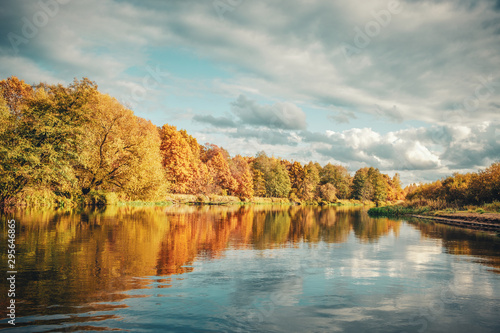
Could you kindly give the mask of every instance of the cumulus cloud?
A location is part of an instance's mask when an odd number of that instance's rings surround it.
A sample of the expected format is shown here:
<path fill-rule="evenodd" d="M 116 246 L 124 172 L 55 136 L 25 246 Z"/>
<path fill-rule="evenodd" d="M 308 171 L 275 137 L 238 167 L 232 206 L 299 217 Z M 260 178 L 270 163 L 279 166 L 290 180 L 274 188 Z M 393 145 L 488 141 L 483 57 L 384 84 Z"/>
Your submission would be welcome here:
<path fill-rule="evenodd" d="M 330 2 L 294 0 L 268 2 L 256 1 L 246 2 L 225 13 L 223 21 L 211 2 L 173 1 L 163 3 L 136 1 L 91 0 L 91 4 L 73 1 L 61 6 L 59 10 L 28 44 L 20 46 L 20 55 L 38 59 L 40 66 L 71 77 L 83 74 L 110 85 L 113 79 L 121 76 L 133 80 L 143 79 L 125 74 L 129 67 L 146 64 L 147 58 L 143 48 L 170 45 L 186 48 L 194 53 L 230 68 L 236 74 L 225 82 L 233 86 L 250 87 L 253 91 L 286 100 L 302 100 L 314 105 L 353 108 L 355 112 L 372 114 L 397 122 L 413 119 L 436 123 L 467 121 L 482 122 L 497 114 L 500 103 L 500 29 L 498 4 L 493 1 L 401 1 L 400 12 L 392 14 L 388 24 L 380 25 L 375 34 L 353 56 L 346 56 L 345 45 L 354 45 L 359 33 L 371 24 L 378 24 L 374 14 L 386 10 L 389 2 L 380 0 L 367 2 Z M 2 11 L 2 30 L 21 33 L 24 17 L 30 19 L 40 9 L 38 5 L 8 0 L 8 10 Z M 0 40 L 0 49 L 5 50 L 12 48 L 5 32 Z M 462 120 L 442 116 L 447 112 L 460 113 L 464 109 Z M 278 120 L 282 120 L 284 113 L 278 110 L 294 106 L 274 105 Z M 297 123 L 280 122 L 283 128 L 296 127 Z M 251 120 L 257 123 L 264 121 L 257 114 Z M 342 123 L 347 120 L 345 113 L 338 118 Z"/>
<path fill-rule="evenodd" d="M 232 120 L 228 118 L 224 117 L 215 117 L 211 115 L 194 115 L 192 119 L 197 122 L 210 124 L 211 125 L 218 128 L 232 128 L 236 127 L 236 123 Z"/>
<path fill-rule="evenodd" d="M 280 145 L 293 146 L 297 146 L 301 139 L 293 133 L 287 131 L 277 130 L 272 130 L 267 128 L 257 129 L 251 129 L 242 127 L 244 128 L 239 128 L 234 132 L 228 133 L 228 136 L 235 138 L 243 138 L 249 140 L 247 141 L 253 140 L 260 144 Z"/>
<path fill-rule="evenodd" d="M 305 113 L 297 106 L 289 102 L 280 102 L 270 105 L 263 105 L 258 103 L 254 100 L 248 98 L 244 95 L 240 95 L 235 101 L 231 103 L 231 111 L 236 117 L 235 121 L 226 117 L 215 117 L 211 115 L 197 115 L 192 118 L 195 122 L 206 123 L 216 127 L 222 128 L 227 127 L 237 128 L 242 132 L 248 132 L 248 130 L 243 130 L 247 127 L 262 127 L 273 130 L 298 130 L 307 128 Z M 253 129 L 250 133 L 256 133 Z"/>
<path fill-rule="evenodd" d="M 423 127 L 408 129 L 382 134 L 376 132 L 369 128 L 360 129 L 356 128 L 340 132 L 315 133 L 303 132 L 304 141 L 328 143 L 329 147 L 323 147 L 317 150 L 323 155 L 347 163 L 361 163 L 378 167 L 384 170 L 431 170 L 443 167 L 450 169 L 474 169 L 493 163 L 500 155 L 500 128 L 498 123 L 486 122 L 482 124 L 468 127 L 463 125 L 434 126 L 427 128 Z"/>
<path fill-rule="evenodd" d="M 243 95 L 240 95 L 236 101 L 231 104 L 233 113 L 245 124 L 257 126 L 262 126 L 270 128 L 275 128 L 292 130 L 305 129 L 306 127 L 306 115 L 300 108 L 293 104 L 288 102 L 281 102 L 270 105 L 260 105 L 255 101 L 250 99 Z"/>
<path fill-rule="evenodd" d="M 199 81 L 194 74 L 201 68 L 189 69 L 184 76 L 148 89 L 143 101 L 135 103 L 139 110 L 153 105 L 166 113 L 169 107 L 185 114 L 185 104 L 165 105 L 163 97 L 167 95 L 198 97 L 201 91 L 235 100 L 228 106 L 229 116 L 201 114 L 200 108 L 192 111 L 194 122 L 226 130 L 218 143 L 223 144 L 230 139 L 239 144 L 249 141 L 260 143 L 260 149 L 277 150 L 289 156 L 338 161 L 355 166 L 370 164 L 386 170 L 403 168 L 416 177 L 426 172 L 438 173 L 486 166 L 499 157 L 500 65 L 500 2 L 491 0 L 447 0 L 401 1 L 401 11 L 392 14 L 387 24 L 380 24 L 377 33 L 367 34 L 365 27 L 378 24 L 374 14 L 389 9 L 387 0 L 360 1 L 309 1 L 305 0 L 249 1 L 241 2 L 221 17 L 210 1 L 173 1 L 105 0 L 71 1 L 63 5 L 30 38 L 23 36 L 23 26 L 42 10 L 39 2 L 5 0 L 0 11 L 0 72 L 2 76 L 17 75 L 29 82 L 71 82 L 73 78 L 86 76 L 98 82 L 101 89 L 124 101 L 143 86 L 148 64 L 161 61 L 151 54 L 168 55 L 171 48 L 182 50 L 230 74 Z M 390 122 L 392 127 L 401 128 L 390 132 L 365 128 L 370 119 Z M 8 35 L 11 31 L 27 39 L 16 52 Z M 329 119 L 333 120 L 331 132 L 313 130 L 307 126 L 320 124 Z M 163 73 L 176 66 L 165 61 L 161 66 Z M 330 110 L 330 114 L 318 116 L 311 109 Z M 353 123 L 353 129 L 339 130 L 339 124 Z M 346 44 L 356 47 L 356 53 L 346 54 Z M 151 120 L 158 122 L 172 119 L 163 115 Z M 262 105 L 261 100 L 285 101 Z M 355 44 L 359 38 L 366 38 L 363 46 Z"/>

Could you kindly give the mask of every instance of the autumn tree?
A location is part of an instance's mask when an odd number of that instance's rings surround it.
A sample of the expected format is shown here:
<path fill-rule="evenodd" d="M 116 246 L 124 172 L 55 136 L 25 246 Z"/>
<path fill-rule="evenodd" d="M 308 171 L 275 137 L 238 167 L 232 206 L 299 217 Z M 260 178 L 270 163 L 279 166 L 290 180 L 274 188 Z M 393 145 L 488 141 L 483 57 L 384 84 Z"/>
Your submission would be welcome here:
<path fill-rule="evenodd" d="M 238 187 L 238 183 L 233 177 L 227 160 L 221 151 L 216 151 L 212 156 L 207 162 L 207 166 L 210 173 L 212 177 L 215 188 L 215 193 L 221 194 L 223 195 L 228 194 L 232 194 L 236 191 Z"/>
<path fill-rule="evenodd" d="M 371 200 L 373 193 L 373 187 L 371 183 L 368 178 L 368 168 L 362 168 L 357 170 L 355 174 L 353 179 L 352 190 L 352 195 L 354 199 L 361 200 Z"/>
<path fill-rule="evenodd" d="M 80 145 L 78 162 L 75 169 L 79 185 L 83 194 L 96 189 L 121 192 L 132 198 L 148 198 L 157 196 L 164 181 L 164 174 L 161 163 L 160 146 L 161 141 L 155 126 L 151 122 L 134 115 L 132 111 L 126 108 L 109 95 L 97 94 L 90 105 L 91 119 L 85 129 L 85 135 Z"/>
<path fill-rule="evenodd" d="M 389 181 L 388 198 L 389 202 L 390 201 L 402 200 L 404 197 L 404 192 L 401 186 L 400 174 L 396 173 L 395 174 Z"/>
<path fill-rule="evenodd" d="M 373 190 L 370 200 L 376 202 L 377 204 L 386 200 L 387 198 L 387 188 L 388 186 L 386 178 L 382 175 L 378 169 L 371 167 L 367 171 L 368 182 L 370 183 Z"/>
<path fill-rule="evenodd" d="M 27 93 L 28 86 L 7 84 L 2 84 L 3 96 L 10 96 L 9 116 L 7 121 L 4 107 L 3 117 L 10 125 L 2 137 L 1 156 L 2 171 L 5 175 L 6 182 L 2 185 L 3 189 L 3 201 L 27 187 L 44 188 L 61 194 L 71 195 L 75 188 L 76 180 L 73 168 L 78 159 L 78 148 L 84 133 L 84 126 L 89 120 L 86 107 L 88 99 L 96 90 L 96 85 L 87 79 L 83 79 L 68 86 L 39 84 L 33 93 Z M 5 92 L 12 87 L 16 92 Z M 19 94 L 17 90 L 23 90 L 25 94 Z"/>
<path fill-rule="evenodd" d="M 319 189 L 320 198 L 328 202 L 334 202 L 337 200 L 336 193 L 336 189 L 333 184 L 329 183 L 320 186 Z"/>
<path fill-rule="evenodd" d="M 0 82 L 0 94 L 2 95 L 7 107 L 12 115 L 17 118 L 21 116 L 23 108 L 26 106 L 26 102 L 33 96 L 34 91 L 32 87 L 16 77 L 13 76 L 1 81 Z"/>
<path fill-rule="evenodd" d="M 319 182 L 323 185 L 329 183 L 335 187 L 336 191 L 336 196 L 341 199 L 346 199 L 350 196 L 351 186 L 351 177 L 347 169 L 340 165 L 333 165 L 329 163 L 323 167 L 321 173 L 320 172 L 321 182 Z"/>
<path fill-rule="evenodd" d="M 238 189 L 238 183 L 231 173 L 230 163 L 231 159 L 229 153 L 224 149 L 216 145 L 208 143 L 201 147 L 200 156 L 200 161 L 206 164 L 211 180 L 210 184 L 207 185 L 207 192 L 210 193 L 221 194 L 223 195 L 236 193 Z"/>
<path fill-rule="evenodd" d="M 7 200 L 12 198 L 26 186 L 31 178 L 31 174 L 33 162 L 30 162 L 30 158 L 26 154 L 26 150 L 30 149 L 29 141 L 16 134 L 14 130 L 16 122 L 15 117 L 10 111 L 4 98 L 0 94 L 0 204 L 4 204 Z"/>
<path fill-rule="evenodd" d="M 252 170 L 253 176 L 253 187 L 254 195 L 258 196 L 259 197 L 264 197 L 266 194 L 266 187 L 264 175 L 262 171 L 258 169 L 254 169 Z"/>
<path fill-rule="evenodd" d="M 290 179 L 287 171 L 284 165 L 281 164 L 278 160 L 274 160 L 267 174 L 264 174 L 264 178 L 266 182 L 266 195 L 270 197 L 277 197 L 284 198 L 288 197 L 291 187 Z"/>
<path fill-rule="evenodd" d="M 315 199 L 318 196 L 317 187 L 319 185 L 320 179 L 319 173 L 315 165 L 311 162 L 304 167 L 304 176 L 299 189 L 299 196 L 302 200 L 311 201 Z"/>
<path fill-rule="evenodd" d="M 193 155 L 189 144 L 181 133 L 177 131 L 176 127 L 165 124 L 162 128 L 160 136 L 161 140 L 161 144 L 160 148 L 162 157 L 162 163 L 166 173 L 166 179 L 171 185 L 171 190 L 175 193 L 189 193 L 189 186 L 196 174 L 196 170 L 193 164 Z"/>
<path fill-rule="evenodd" d="M 267 175 L 270 171 L 271 165 L 271 159 L 264 153 L 266 152 L 260 151 L 252 161 L 250 165 L 251 167 L 253 178 L 253 183 L 254 195 L 259 197 L 263 197 L 267 195 L 266 183 Z"/>
<path fill-rule="evenodd" d="M 476 173 L 469 175 L 467 194 L 467 203 L 474 204 L 482 204 L 496 201 L 500 201 L 500 162 L 492 164 L 487 168 Z"/>
<path fill-rule="evenodd" d="M 293 199 L 298 199 L 299 191 L 300 187 L 304 180 L 304 169 L 301 164 L 301 163 L 296 161 L 292 164 L 291 164 L 288 170 L 289 175 L 291 183 L 291 191 L 290 198 Z"/>
<path fill-rule="evenodd" d="M 230 167 L 232 176 L 235 180 L 237 184 L 234 194 L 235 195 L 241 198 L 252 198 L 254 193 L 253 184 L 253 180 L 251 170 L 249 164 L 242 156 L 238 155 L 232 159 Z"/>

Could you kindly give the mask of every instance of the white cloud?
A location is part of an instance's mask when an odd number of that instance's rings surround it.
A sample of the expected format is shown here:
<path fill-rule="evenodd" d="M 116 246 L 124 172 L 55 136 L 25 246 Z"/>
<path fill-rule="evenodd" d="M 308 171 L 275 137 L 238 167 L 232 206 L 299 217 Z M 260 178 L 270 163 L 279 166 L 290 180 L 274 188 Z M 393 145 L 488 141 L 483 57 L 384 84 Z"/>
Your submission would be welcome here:
<path fill-rule="evenodd" d="M 178 1 L 160 2 L 97 0 L 68 2 L 25 44 L 19 45 L 19 54 L 13 55 L 7 32 L 22 33 L 23 17 L 31 18 L 40 8 L 38 3 L 8 0 L 0 14 L 0 72 L 3 76 L 16 75 L 28 82 L 69 83 L 76 77 L 86 76 L 98 83 L 101 89 L 125 101 L 130 101 L 131 91 L 142 88 L 148 62 L 162 60 L 157 54 L 169 49 L 180 49 L 228 72 L 228 76 L 200 80 L 172 75 L 156 89 L 150 89 L 144 103 L 135 103 L 140 113 L 155 106 L 165 114 L 150 113 L 162 121 L 174 119 L 168 110 L 175 109 L 182 113 L 191 106 L 164 105 L 165 95 L 188 97 L 196 102 L 201 93 L 221 96 L 226 102 L 242 96 L 231 105 L 236 119 L 199 115 L 206 109 L 194 108 L 192 114 L 212 125 L 236 126 L 237 130 L 219 133 L 218 142 L 237 149 L 236 144 L 254 143 L 243 150 L 253 153 L 253 147 L 290 158 L 341 162 L 354 168 L 368 164 L 387 170 L 407 169 L 407 177 L 434 177 L 455 170 L 467 170 L 486 166 L 500 156 L 499 121 L 500 95 L 500 7 L 493 1 L 446 0 L 438 1 L 401 1 L 402 11 L 391 18 L 359 53 L 345 58 L 343 45 L 355 43 L 357 26 L 361 29 L 374 20 L 373 13 L 387 8 L 388 1 L 308 1 L 304 0 L 246 1 L 225 14 L 225 20 L 221 20 L 211 2 Z M 389 133 L 365 128 L 317 133 L 308 131 L 307 125 L 322 123 L 323 119 L 309 110 L 331 110 L 330 118 L 339 123 L 357 122 L 356 127 L 365 127 L 368 119 L 388 120 L 403 129 Z M 408 129 L 408 120 L 418 120 L 427 125 Z M 166 72 L 177 65 L 164 62 L 160 68 Z M 256 100 L 280 101 L 270 105 L 258 104 Z M 203 137 L 213 135 L 209 131 L 197 130 Z M 276 129 L 272 134 L 264 134 L 270 128 Z"/>

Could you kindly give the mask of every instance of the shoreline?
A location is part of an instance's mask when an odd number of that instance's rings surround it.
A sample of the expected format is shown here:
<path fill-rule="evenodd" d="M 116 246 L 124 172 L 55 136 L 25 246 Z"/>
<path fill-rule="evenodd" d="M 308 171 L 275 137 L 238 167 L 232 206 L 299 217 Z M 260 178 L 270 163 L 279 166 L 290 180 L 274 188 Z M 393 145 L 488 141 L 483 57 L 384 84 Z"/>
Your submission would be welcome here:
<path fill-rule="evenodd" d="M 476 230 L 500 232 L 500 212 L 485 212 L 482 208 L 475 212 L 470 211 L 445 211 L 432 209 L 428 206 L 424 207 L 406 207 L 397 205 L 395 206 L 389 206 L 372 208 L 368 210 L 368 214 L 372 217 L 391 217 L 396 218 L 409 217 L 427 220 L 431 220 L 438 223 Z"/>
<path fill-rule="evenodd" d="M 500 232 L 500 214 L 496 213 L 488 213 L 482 214 L 474 213 L 470 213 L 462 212 L 464 213 L 448 214 L 426 215 L 411 214 L 408 216 L 415 218 L 435 221 L 435 222 L 448 225 L 464 228 L 485 231 L 489 231 Z M 487 216 L 480 216 L 485 215 Z"/>

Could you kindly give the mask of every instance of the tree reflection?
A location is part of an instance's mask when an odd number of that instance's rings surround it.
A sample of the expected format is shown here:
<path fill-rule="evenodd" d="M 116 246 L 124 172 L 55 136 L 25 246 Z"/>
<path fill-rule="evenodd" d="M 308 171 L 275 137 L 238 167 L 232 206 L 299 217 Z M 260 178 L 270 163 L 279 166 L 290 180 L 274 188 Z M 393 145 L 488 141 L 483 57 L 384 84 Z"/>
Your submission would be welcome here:
<path fill-rule="evenodd" d="M 477 260 L 493 268 L 493 272 L 500 273 L 500 258 L 497 253 L 500 253 L 500 237 L 491 233 L 474 231 L 447 225 L 416 219 L 411 219 L 407 221 L 420 231 L 423 236 L 430 238 L 441 240 L 443 246 L 448 253 L 459 255 L 470 255 L 478 257 Z"/>
<path fill-rule="evenodd" d="M 39 313 L 76 313 L 88 311 L 88 307 L 119 306 L 98 304 L 94 302 L 114 302 L 130 296 L 121 293 L 126 290 L 147 288 L 151 281 L 146 277 L 165 276 L 162 284 L 168 288 L 170 275 L 187 273 L 193 271 L 193 263 L 199 258 L 217 259 L 224 255 L 225 249 L 266 249 L 285 246 L 293 246 L 301 242 L 316 243 L 320 242 L 335 243 L 345 242 L 353 229 L 355 236 L 363 240 L 373 241 L 393 230 L 398 231 L 398 222 L 383 220 L 372 221 L 361 209 L 353 209 L 263 205 L 259 206 L 181 206 L 159 207 L 108 207 L 104 209 L 94 209 L 59 211 L 47 211 L 37 210 L 12 212 L 3 218 L 14 218 L 18 221 L 16 233 L 18 273 L 18 289 L 24 315 Z M 2 227 L 1 258 L 6 263 L 5 223 Z M 6 292 L 6 283 L 1 281 L 2 293 Z M 63 308 L 51 307 L 64 304 Z"/>

